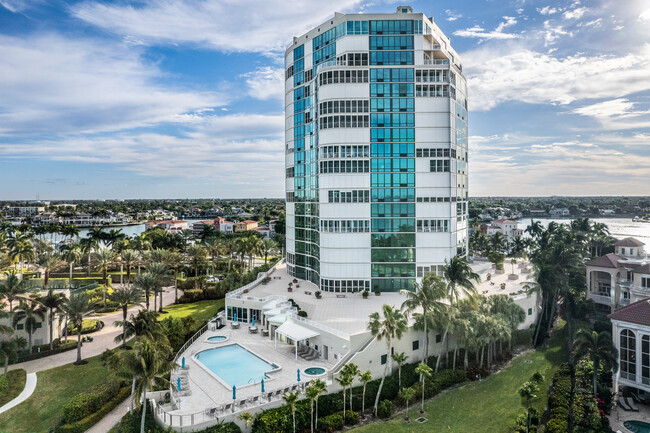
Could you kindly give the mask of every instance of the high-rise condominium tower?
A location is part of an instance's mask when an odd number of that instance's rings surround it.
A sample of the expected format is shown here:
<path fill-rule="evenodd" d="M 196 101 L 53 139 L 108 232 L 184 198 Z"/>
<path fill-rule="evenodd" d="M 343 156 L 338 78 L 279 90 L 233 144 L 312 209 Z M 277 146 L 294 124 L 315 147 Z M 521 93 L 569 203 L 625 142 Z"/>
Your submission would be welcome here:
<path fill-rule="evenodd" d="M 295 277 L 312 281 L 323 291 L 347 292 L 363 290 L 395 291 L 412 288 L 414 282 L 427 273 L 439 271 L 446 258 L 466 254 L 468 178 L 467 147 L 467 89 L 460 59 L 436 24 L 422 13 L 413 13 L 410 7 L 402 6 L 393 14 L 340 14 L 294 40 L 285 53 L 286 183 L 287 217 L 286 243 L 288 272 Z"/>

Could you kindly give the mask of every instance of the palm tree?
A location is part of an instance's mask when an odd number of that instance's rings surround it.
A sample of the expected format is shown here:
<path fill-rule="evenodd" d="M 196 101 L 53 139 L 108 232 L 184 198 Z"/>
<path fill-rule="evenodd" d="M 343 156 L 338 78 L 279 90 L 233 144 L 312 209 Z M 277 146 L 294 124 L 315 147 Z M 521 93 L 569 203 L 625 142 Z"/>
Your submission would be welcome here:
<path fill-rule="evenodd" d="M 415 369 L 416 374 L 420 374 L 422 385 L 422 394 L 421 409 L 421 413 L 424 413 L 424 398 L 425 384 L 426 378 L 430 378 L 432 375 L 432 370 L 426 363 L 422 362 Z"/>
<path fill-rule="evenodd" d="M 63 305 L 62 309 L 68 317 L 70 322 L 76 327 L 78 340 L 77 345 L 77 359 L 74 365 L 80 365 L 83 363 L 81 357 L 81 334 L 83 319 L 86 315 L 91 314 L 94 310 L 94 306 L 90 304 L 88 296 L 83 293 L 70 296 Z"/>
<path fill-rule="evenodd" d="M 19 278 L 23 280 L 23 264 L 25 260 L 29 261 L 34 259 L 34 248 L 31 239 L 31 233 L 21 233 L 15 232 L 7 238 L 6 243 L 8 250 L 9 257 L 14 260 L 18 259 L 20 268 L 19 273 Z"/>
<path fill-rule="evenodd" d="M 26 281 L 18 277 L 14 271 L 11 271 L 5 280 L 0 280 L 0 299 L 6 299 L 9 304 L 9 312 L 13 317 L 13 301 L 26 298 L 25 294 L 28 292 Z"/>
<path fill-rule="evenodd" d="M 262 240 L 261 245 L 261 249 L 264 255 L 265 262 L 264 263 L 266 266 L 269 252 L 273 250 L 277 249 L 277 243 L 274 241 L 266 238 Z"/>
<path fill-rule="evenodd" d="M 372 380 L 372 376 L 370 371 L 369 370 L 359 374 L 359 379 L 362 384 L 363 384 L 362 399 L 362 416 L 365 416 L 365 399 L 366 387 L 368 383 Z"/>
<path fill-rule="evenodd" d="M 311 433 L 315 432 L 314 431 L 314 403 L 322 391 L 320 390 L 318 386 L 314 386 L 312 382 L 305 390 L 306 396 L 310 401 L 311 414 L 310 421 Z"/>
<path fill-rule="evenodd" d="M 351 378 L 351 383 L 349 384 L 350 388 L 350 394 L 349 398 L 350 404 L 350 409 L 352 412 L 353 408 L 353 403 L 352 386 L 356 377 L 360 374 L 360 371 L 359 366 L 353 363 L 348 363 L 343 367 L 343 371 L 345 371 Z"/>
<path fill-rule="evenodd" d="M 210 238 L 210 241 L 205 244 L 210 254 L 211 264 L 211 274 L 214 274 L 214 270 L 215 264 L 218 260 L 220 255 L 225 251 L 225 246 L 222 238 Z"/>
<path fill-rule="evenodd" d="M 43 289 L 47 290 L 49 286 L 49 276 L 52 269 L 58 267 L 61 263 L 60 257 L 58 255 L 50 253 L 47 253 L 39 255 L 37 263 L 43 270 L 43 278 L 44 280 Z"/>
<path fill-rule="evenodd" d="M 0 340 L 0 356 L 2 356 L 4 365 L 4 374 L 6 375 L 8 370 L 9 360 L 18 356 L 19 351 L 24 350 L 27 345 L 26 339 L 20 337 L 9 340 Z"/>
<path fill-rule="evenodd" d="M 122 342 L 122 347 L 126 347 L 126 342 L 127 338 L 126 334 L 127 326 L 126 327 L 127 319 L 128 304 L 139 305 L 143 295 L 141 290 L 138 287 L 130 286 L 125 286 L 115 290 L 111 298 L 115 302 L 121 305 L 123 316 L 123 320 L 120 322 L 115 322 L 116 324 L 120 323 L 122 324 L 117 326 L 123 326 L 123 333 L 115 338 L 116 343 Z"/>
<path fill-rule="evenodd" d="M 165 284 L 168 277 L 168 269 L 164 263 L 160 262 L 155 262 L 148 267 L 148 273 L 152 274 L 155 278 L 156 283 L 154 287 L 154 311 L 156 308 L 156 300 L 158 295 L 160 295 L 160 305 L 159 312 L 163 312 L 162 305 L 162 289 Z M 164 259 L 161 256 L 160 259 Z"/>
<path fill-rule="evenodd" d="M 314 397 L 316 410 L 315 411 L 315 429 L 318 430 L 318 401 L 321 394 L 327 391 L 327 386 L 325 382 L 320 379 L 316 379 L 310 383 L 310 387 L 314 387 L 318 392 L 314 391 L 315 399 Z"/>
<path fill-rule="evenodd" d="M 283 394 L 283 399 L 286 405 L 290 407 L 292 413 L 293 425 L 293 433 L 295 433 L 296 427 L 295 415 L 296 411 L 296 404 L 298 400 L 299 396 L 299 392 L 292 393 L 291 392 Z"/>
<path fill-rule="evenodd" d="M 82 255 L 81 246 L 78 242 L 61 246 L 61 257 L 64 261 L 68 263 L 69 267 L 69 286 L 70 288 L 72 283 L 73 277 L 73 270 L 74 264 L 80 262 Z"/>
<path fill-rule="evenodd" d="M 163 257 L 163 261 L 168 268 L 173 270 L 174 274 L 174 284 L 175 302 L 179 301 L 178 300 L 178 290 L 177 277 L 178 269 L 182 264 L 183 259 L 183 255 L 177 251 L 165 250 L 165 253 Z"/>
<path fill-rule="evenodd" d="M 343 416 L 345 420 L 346 406 L 346 390 L 348 386 L 352 385 L 353 379 L 352 375 L 346 370 L 342 370 L 339 375 L 335 380 L 341 385 L 343 392 Z"/>
<path fill-rule="evenodd" d="M 42 322 L 45 318 L 46 310 L 38 301 L 29 299 L 31 300 L 20 300 L 19 308 L 15 313 L 13 317 L 13 322 L 14 328 L 19 322 L 24 320 L 24 326 L 25 330 L 28 334 L 28 346 L 29 354 L 32 354 L 32 334 L 36 331 L 39 318 Z"/>
<path fill-rule="evenodd" d="M 594 396 L 597 396 L 597 379 L 600 368 L 601 362 L 608 368 L 614 370 L 615 373 L 618 368 L 618 352 L 609 333 L 605 331 L 598 333 L 595 331 L 590 332 L 584 329 L 580 329 L 576 334 L 573 349 L 576 360 L 586 357 L 590 358 L 593 364 L 593 375 L 592 379 Z"/>
<path fill-rule="evenodd" d="M 96 261 L 102 275 L 102 283 L 106 286 L 108 283 L 108 271 L 110 267 L 114 266 L 117 260 L 117 256 L 115 252 L 108 248 L 100 248 L 94 255 L 95 261 Z M 105 304 L 105 297 L 104 302 Z"/>
<path fill-rule="evenodd" d="M 526 432 L 528 433 L 530 428 L 530 406 L 532 401 L 536 398 L 539 391 L 539 387 L 537 383 L 533 381 L 526 381 L 522 386 L 518 391 L 518 392 L 522 399 L 522 403 L 526 409 L 527 413 L 527 417 Z"/>
<path fill-rule="evenodd" d="M 407 298 L 402 305 L 402 309 L 406 311 L 412 311 L 418 308 L 422 308 L 423 324 L 425 338 L 424 353 L 424 359 L 427 360 L 429 356 L 429 332 L 427 328 L 430 321 L 432 313 L 440 306 L 442 298 L 446 297 L 446 288 L 444 283 L 435 273 L 427 273 L 423 278 L 421 284 L 414 283 L 414 291 L 406 290 L 401 291 Z"/>
<path fill-rule="evenodd" d="M 207 257 L 207 251 L 205 247 L 199 244 L 192 244 L 187 248 L 186 253 L 190 265 L 194 270 L 194 276 L 198 278 L 199 267 L 206 261 Z M 195 289 L 196 287 L 196 279 L 195 281 Z"/>
<path fill-rule="evenodd" d="M 136 316 L 131 313 L 130 320 L 116 321 L 115 325 L 123 328 L 123 333 L 124 337 L 121 335 L 116 336 L 115 342 L 119 343 L 134 336 L 138 337 L 145 336 L 150 339 L 157 340 L 164 342 L 168 341 L 161 324 L 157 319 L 158 313 L 154 311 L 146 310 L 139 310 Z"/>
<path fill-rule="evenodd" d="M 443 267 L 443 277 L 447 284 L 446 292 L 450 305 L 454 308 L 461 296 L 472 297 L 476 294 L 474 283 L 480 283 L 480 276 L 471 269 L 466 259 L 460 256 L 454 256 L 450 261 L 445 260 L 445 264 Z M 443 345 L 445 344 L 452 321 L 447 319 L 447 325 L 443 334 Z M 441 356 L 437 357 L 435 371 L 438 371 Z M 453 314 L 452 309 L 448 309 L 448 314 Z"/>
<path fill-rule="evenodd" d="M 49 328 L 49 340 L 50 350 L 54 349 L 53 348 L 53 325 L 55 313 L 59 311 L 65 301 L 65 296 L 62 294 L 53 293 L 53 289 L 50 288 L 46 295 L 39 297 L 38 300 L 47 310 L 48 314 Z"/>
<path fill-rule="evenodd" d="M 373 313 L 369 316 L 370 321 L 369 326 L 372 335 L 378 340 L 385 339 L 389 355 L 392 351 L 392 340 L 396 338 L 399 340 L 408 327 L 408 323 L 406 318 L 402 312 L 394 307 L 387 305 L 383 305 L 383 320 L 377 311 Z M 386 377 L 391 368 L 391 359 L 387 357 L 386 364 L 384 371 L 376 397 L 374 407 L 374 413 L 376 417 L 380 395 Z"/>
<path fill-rule="evenodd" d="M 145 308 L 149 311 L 149 300 L 151 293 L 151 291 L 155 291 L 158 284 L 158 277 L 150 272 L 145 272 L 137 275 L 134 279 L 134 286 L 143 291 L 144 291 L 145 301 Z"/>
<path fill-rule="evenodd" d="M 401 371 L 402 365 L 406 362 L 409 357 L 408 355 L 407 355 L 403 352 L 399 352 L 397 353 L 393 353 L 391 356 L 393 360 L 397 363 L 398 367 L 398 388 L 401 389 Z"/>
<path fill-rule="evenodd" d="M 90 276 L 91 266 L 91 256 L 94 249 L 98 248 L 99 244 L 98 238 L 90 237 L 90 232 L 88 237 L 80 239 L 79 243 L 82 253 L 87 256 L 87 275 Z"/>
<path fill-rule="evenodd" d="M 408 387 L 403 389 L 399 392 L 400 397 L 405 400 L 406 404 L 406 420 L 409 420 L 409 402 L 415 395 L 415 391 L 412 387 Z"/>
<path fill-rule="evenodd" d="M 11 318 L 11 314 L 5 311 L 6 307 L 6 303 L 2 302 L 1 304 L 0 302 L 0 319 L 2 319 Z M 13 334 L 13 327 L 0 324 L 0 334 L 10 335 Z"/>

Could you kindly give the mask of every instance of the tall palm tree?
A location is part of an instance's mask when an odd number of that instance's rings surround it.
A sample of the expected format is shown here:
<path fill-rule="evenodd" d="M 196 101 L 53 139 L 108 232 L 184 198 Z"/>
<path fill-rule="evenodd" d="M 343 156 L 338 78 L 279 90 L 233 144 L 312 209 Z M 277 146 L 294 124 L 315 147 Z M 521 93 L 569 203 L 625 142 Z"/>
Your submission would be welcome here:
<path fill-rule="evenodd" d="M 49 279 L 50 273 L 53 268 L 56 268 L 62 264 L 60 256 L 56 254 L 50 253 L 41 254 L 38 258 L 37 263 L 39 267 L 43 269 L 43 289 L 48 291 L 49 283 Z"/>
<path fill-rule="evenodd" d="M 80 243 L 69 243 L 61 246 L 61 257 L 69 266 L 69 286 L 70 288 L 72 283 L 73 277 L 73 268 L 75 263 L 79 263 L 81 260 L 83 255 Z"/>
<path fill-rule="evenodd" d="M 91 270 L 91 259 L 92 253 L 95 249 L 99 247 L 99 240 L 93 237 L 89 236 L 85 238 L 80 239 L 79 243 L 81 250 L 86 257 L 87 255 L 87 274 L 89 277 Z"/>
<path fill-rule="evenodd" d="M 62 306 L 62 309 L 67 316 L 70 322 L 76 327 L 77 333 L 77 359 L 74 365 L 78 365 L 82 364 L 81 351 L 81 332 L 84 317 L 90 314 L 94 311 L 94 306 L 89 302 L 89 298 L 85 293 L 80 293 L 75 295 L 71 295 Z"/>
<path fill-rule="evenodd" d="M 108 270 L 116 264 L 117 260 L 117 256 L 115 252 L 108 248 L 101 248 L 95 252 L 94 257 L 102 275 L 102 284 L 107 285 L 108 283 Z M 105 297 L 104 302 L 105 304 Z"/>
<path fill-rule="evenodd" d="M 32 336 L 37 328 L 37 324 L 45 319 L 46 310 L 40 303 L 35 300 L 20 300 L 19 308 L 15 313 L 13 317 L 13 323 L 14 327 L 20 322 L 24 320 L 24 326 L 25 330 L 28 334 L 28 348 L 30 355 L 32 352 Z"/>
<path fill-rule="evenodd" d="M 367 384 L 372 380 L 372 375 L 370 371 L 369 370 L 359 374 L 359 380 L 362 384 L 363 386 L 362 397 L 362 416 L 365 416 L 365 397 Z"/>
<path fill-rule="evenodd" d="M 343 392 L 343 417 L 345 420 L 346 406 L 346 391 L 347 387 L 352 385 L 354 379 L 350 372 L 343 369 L 335 380 L 341 385 Z"/>
<path fill-rule="evenodd" d="M 421 380 L 422 384 L 422 392 L 421 409 L 421 413 L 424 413 L 424 401 L 425 381 L 428 377 L 429 379 L 432 375 L 432 370 L 426 363 L 422 362 L 416 367 L 415 372 L 416 374 L 420 375 Z"/>
<path fill-rule="evenodd" d="M 12 318 L 10 313 L 5 311 L 6 309 L 6 303 L 2 302 L 1 304 L 0 302 L 0 319 Z M 0 334 L 11 335 L 13 334 L 13 327 L 0 324 Z"/>
<path fill-rule="evenodd" d="M 123 329 L 121 336 L 122 347 L 126 347 L 126 341 L 128 337 L 126 335 L 127 326 L 126 325 L 128 308 L 129 304 L 134 305 L 140 305 L 143 295 L 142 291 L 140 288 L 129 285 L 116 289 L 111 297 L 112 301 L 116 302 L 121 305 L 123 316 L 123 320 L 121 321 Z M 118 336 L 117 335 L 115 342 L 120 343 Z"/>
<path fill-rule="evenodd" d="M 311 433 L 315 432 L 314 431 L 314 402 L 322 392 L 320 388 L 312 382 L 305 390 L 306 396 L 310 401 L 311 414 L 310 421 Z"/>
<path fill-rule="evenodd" d="M 407 355 L 403 352 L 399 352 L 397 353 L 393 353 L 391 356 L 393 360 L 397 363 L 398 367 L 398 388 L 401 389 L 401 373 L 402 365 L 406 362 L 409 357 L 408 355 Z"/>
<path fill-rule="evenodd" d="M 24 261 L 28 262 L 34 259 L 35 253 L 32 241 L 32 234 L 28 232 L 23 233 L 15 232 L 8 236 L 6 243 L 9 255 L 13 260 L 18 259 L 20 268 L 19 271 L 19 278 L 23 280 L 23 267 Z"/>
<path fill-rule="evenodd" d="M 134 266 L 139 260 L 139 255 L 136 250 L 128 249 L 124 249 L 120 254 L 120 260 L 121 264 L 125 267 L 126 271 L 126 276 L 127 282 L 131 283 L 131 272 Z"/>
<path fill-rule="evenodd" d="M 356 377 L 360 374 L 360 370 L 357 364 L 352 363 L 348 363 L 342 368 L 351 378 L 351 383 L 349 384 L 350 388 L 350 394 L 349 398 L 350 404 L 350 410 L 353 411 L 353 403 L 352 386 Z"/>
<path fill-rule="evenodd" d="M 409 418 L 409 402 L 415 395 L 415 389 L 411 387 L 406 387 L 408 388 L 401 389 L 399 393 L 400 397 L 405 400 L 406 404 L 406 419 L 408 422 Z"/>
<path fill-rule="evenodd" d="M 180 252 L 171 250 L 166 250 L 163 258 L 163 262 L 169 269 L 173 270 L 174 276 L 174 284 L 175 302 L 179 301 L 178 300 L 178 288 L 177 279 L 178 269 L 183 263 L 183 256 Z"/>
<path fill-rule="evenodd" d="M 423 359 L 427 360 L 429 356 L 429 336 L 428 325 L 435 310 L 442 305 L 441 301 L 446 295 L 446 287 L 443 281 L 434 273 L 427 273 L 423 278 L 421 284 L 415 283 L 413 291 L 405 290 L 401 291 L 407 298 L 402 305 L 402 309 L 406 311 L 412 311 L 418 308 L 422 308 L 424 335 L 425 335 L 424 354 Z"/>
<path fill-rule="evenodd" d="M 397 308 L 387 305 L 383 305 L 382 310 L 383 314 L 383 318 L 376 311 L 369 316 L 370 321 L 369 326 L 372 335 L 378 340 L 385 339 L 387 348 L 387 356 L 386 364 L 382 378 L 375 399 L 374 410 L 375 416 L 377 413 L 377 409 L 382 388 L 386 377 L 391 368 L 391 360 L 388 355 L 392 353 L 392 341 L 396 338 L 399 340 L 408 327 L 408 321 L 402 312 Z"/>
<path fill-rule="evenodd" d="M 11 316 L 13 316 L 13 303 L 15 300 L 26 299 L 29 290 L 26 284 L 26 281 L 18 277 L 13 270 L 4 280 L 0 280 L 0 299 L 6 299 L 9 304 L 9 311 Z"/>
<path fill-rule="evenodd" d="M 50 350 L 54 349 L 53 348 L 53 328 L 54 320 L 55 316 L 61 308 L 65 301 L 65 295 L 58 293 L 54 293 L 53 289 L 50 288 L 47 293 L 47 294 L 38 298 L 38 302 L 39 302 L 47 309 L 49 326 L 49 342 Z"/>
<path fill-rule="evenodd" d="M 593 362 L 593 374 L 592 381 L 594 396 L 597 396 L 597 379 L 601 363 L 615 372 L 618 368 L 618 352 L 609 333 L 605 331 L 598 333 L 595 331 L 589 331 L 581 328 L 576 334 L 573 349 L 576 360 L 587 357 Z"/>
<path fill-rule="evenodd" d="M 220 255 L 225 251 L 225 245 L 223 239 L 219 238 L 210 238 L 208 242 L 204 243 L 210 255 L 211 269 L 211 274 L 214 274 L 215 264 L 218 260 Z"/>
<path fill-rule="evenodd" d="M 158 277 L 150 272 L 145 272 L 137 275 L 134 279 L 134 286 L 144 292 L 145 300 L 145 308 L 149 311 L 149 299 L 152 291 L 155 291 L 158 284 Z"/>
<path fill-rule="evenodd" d="M 203 265 L 207 259 L 207 251 L 205 247 L 199 244 L 191 244 L 186 250 L 186 255 L 188 259 L 189 264 L 194 270 L 194 276 L 198 278 L 199 267 Z M 195 289 L 196 287 L 196 279 L 195 281 Z"/>
<path fill-rule="evenodd" d="M 160 305 L 159 312 L 163 312 L 162 303 L 163 301 L 162 290 L 164 286 L 167 282 L 169 270 L 165 264 L 161 262 L 157 262 L 150 265 L 148 269 L 148 273 L 152 274 L 155 278 L 156 283 L 154 287 L 154 311 L 156 308 L 156 301 L 159 294 L 160 296 Z M 159 257 L 162 259 L 164 257 Z"/>
<path fill-rule="evenodd" d="M 267 259 L 270 251 L 277 249 L 277 243 L 271 239 L 264 238 L 261 243 L 261 248 L 264 255 L 265 262 L 265 266 L 267 263 Z"/>
<path fill-rule="evenodd" d="M 286 405 L 291 408 L 293 423 L 293 433 L 295 433 L 296 427 L 295 415 L 296 411 L 296 404 L 298 400 L 300 394 L 297 392 L 294 393 L 290 392 L 283 395 L 283 399 Z"/>
<path fill-rule="evenodd" d="M 461 297 L 461 296 L 472 297 L 477 293 L 473 283 L 480 283 L 480 276 L 472 270 L 465 258 L 460 256 L 455 256 L 448 261 L 446 259 L 443 268 L 443 277 L 446 282 L 446 297 L 453 308 Z M 449 328 L 453 320 L 447 320 L 447 325 L 443 334 L 443 346 L 448 336 Z M 435 371 L 438 371 L 441 356 L 437 357 Z M 449 314 L 453 314 L 456 308 L 448 309 Z"/>

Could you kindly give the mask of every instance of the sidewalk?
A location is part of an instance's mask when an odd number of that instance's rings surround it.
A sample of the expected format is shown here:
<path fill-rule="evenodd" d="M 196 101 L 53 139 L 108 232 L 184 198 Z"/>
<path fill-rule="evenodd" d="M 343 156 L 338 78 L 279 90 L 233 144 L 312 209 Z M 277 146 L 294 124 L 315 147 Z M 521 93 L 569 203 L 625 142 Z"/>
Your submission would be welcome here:
<path fill-rule="evenodd" d="M 130 401 L 130 395 L 121 403 L 99 421 L 93 426 L 84 433 L 106 433 L 118 423 L 119 423 L 124 415 L 128 412 Z"/>
<path fill-rule="evenodd" d="M 0 414 L 7 411 L 12 408 L 16 406 L 24 401 L 32 395 L 36 387 L 37 383 L 37 378 L 36 373 L 28 373 L 26 376 L 26 381 L 25 386 L 21 393 L 14 399 L 4 405 L 5 406 L 0 407 Z"/>
<path fill-rule="evenodd" d="M 122 320 L 122 311 L 107 315 L 94 315 L 88 317 L 102 320 L 105 325 L 103 329 L 91 334 L 85 334 L 92 336 L 95 341 L 83 343 L 81 351 L 82 359 L 86 359 L 101 354 L 107 349 L 117 347 L 114 338 L 122 332 L 121 328 L 114 326 L 114 322 L 118 320 Z M 10 365 L 8 370 L 21 369 L 25 369 L 28 374 L 53 368 L 75 362 L 77 358 L 77 350 L 75 349 L 38 359 L 21 363 Z M 174 303 L 174 286 L 165 288 L 163 292 L 163 306 Z M 136 307 L 128 308 L 127 318 L 132 314 L 136 314 L 142 307 Z M 72 340 L 76 342 L 77 336 L 68 336 L 68 341 Z M 179 298 L 182 293 L 179 289 Z"/>

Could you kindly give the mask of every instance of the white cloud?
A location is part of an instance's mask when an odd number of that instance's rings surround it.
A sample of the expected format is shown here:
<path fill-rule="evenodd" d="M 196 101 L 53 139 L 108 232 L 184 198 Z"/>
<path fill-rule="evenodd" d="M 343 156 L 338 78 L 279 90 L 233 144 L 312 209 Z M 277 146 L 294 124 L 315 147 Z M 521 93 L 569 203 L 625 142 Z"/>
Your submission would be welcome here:
<path fill-rule="evenodd" d="M 516 24 L 518 20 L 514 17 L 506 16 L 502 16 L 505 21 L 500 23 L 495 30 L 495 31 L 499 33 L 503 31 L 504 28 L 510 27 Z"/>
<path fill-rule="evenodd" d="M 563 14 L 563 18 L 566 19 L 578 19 L 582 17 L 588 10 L 586 7 L 580 7 L 574 9 L 565 11 Z"/>
<path fill-rule="evenodd" d="M 602 18 L 597 18 L 597 19 L 584 23 L 579 23 L 578 26 L 581 27 L 589 27 L 600 28 L 602 25 Z"/>
<path fill-rule="evenodd" d="M 503 33 L 499 31 L 487 31 L 483 28 L 477 25 L 472 27 L 467 29 L 454 31 L 456 32 L 452 33 L 457 36 L 475 38 L 488 39 L 514 39 L 520 37 L 517 34 Z"/>
<path fill-rule="evenodd" d="M 650 74 L 650 44 L 640 47 L 638 52 L 620 56 L 597 55 L 593 56 L 581 55 L 558 57 L 536 52 L 527 48 L 510 45 L 497 47 L 493 44 L 463 54 L 472 110 L 488 110 L 506 101 L 516 101 L 534 103 L 568 104 L 577 100 L 619 97 L 643 91 L 650 90 L 650 82 L 647 78 Z"/>
<path fill-rule="evenodd" d="M 5 126 L 3 135 L 39 133 L 57 134 L 105 131 L 179 121 L 178 115 L 213 106 L 222 105 L 226 99 L 223 95 L 207 92 L 194 92 L 171 86 L 167 88 L 155 83 L 165 77 L 157 67 L 142 60 L 139 52 L 131 47 L 109 44 L 96 40 L 68 39 L 59 35 L 49 35 L 14 37 L 0 35 L 0 77 L 0 95 L 0 124 Z"/>
<path fill-rule="evenodd" d="M 282 99 L 284 95 L 284 73 L 283 69 L 266 66 L 265 67 L 261 67 L 250 73 L 244 74 L 248 88 L 248 93 L 251 97 L 264 100 L 276 98 Z"/>
<path fill-rule="evenodd" d="M 206 0 L 145 0 L 137 6 L 126 4 L 106 4 L 88 0 L 72 7 L 72 13 L 79 19 L 143 44 L 163 44 L 186 43 L 199 45 L 226 52 L 255 52 L 263 54 L 282 52 L 291 38 L 333 16 L 333 11 L 348 11 L 363 4 L 363 0 L 332 0 L 325 3 L 314 0 L 288 3 L 283 0 L 255 0 L 244 2 L 233 0 L 210 1 Z"/>
<path fill-rule="evenodd" d="M 542 8 L 537 8 L 537 10 L 540 14 L 545 15 L 550 15 L 554 14 L 558 12 L 558 9 L 554 7 L 546 6 Z"/>
<path fill-rule="evenodd" d="M 650 21 L 650 9 L 644 11 L 639 15 L 638 20 L 640 22 Z"/>
<path fill-rule="evenodd" d="M 573 110 L 573 113 L 594 118 L 602 124 L 605 129 L 612 130 L 650 128 L 650 110 L 640 110 L 636 109 L 637 103 L 631 101 L 625 98 L 619 98 L 601 102 L 581 107 Z"/>
<path fill-rule="evenodd" d="M 455 21 L 463 16 L 461 13 L 457 13 L 448 9 L 444 11 L 447 15 L 446 21 Z"/>
<path fill-rule="evenodd" d="M 545 46 L 550 45 L 557 41 L 561 36 L 567 35 L 571 37 L 573 36 L 572 32 L 566 31 L 562 25 L 557 25 L 553 26 L 550 20 L 546 20 L 543 25 L 544 29 L 542 33 L 544 36 Z"/>

